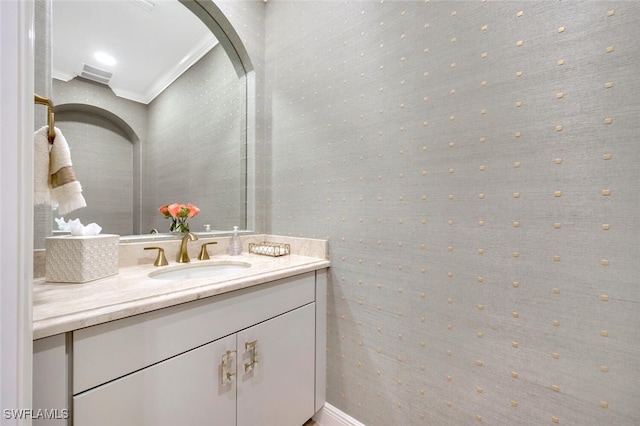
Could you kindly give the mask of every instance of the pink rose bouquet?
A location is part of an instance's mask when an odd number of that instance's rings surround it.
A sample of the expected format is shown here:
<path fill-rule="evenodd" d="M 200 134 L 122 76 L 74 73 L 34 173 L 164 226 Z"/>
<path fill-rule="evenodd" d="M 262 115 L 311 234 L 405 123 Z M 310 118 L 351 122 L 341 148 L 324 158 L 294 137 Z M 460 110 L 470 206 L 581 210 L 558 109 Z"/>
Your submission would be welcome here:
<path fill-rule="evenodd" d="M 160 207 L 159 210 L 164 216 L 164 217 L 172 220 L 172 224 L 170 226 L 170 231 L 174 232 L 189 233 L 189 224 L 187 223 L 187 219 L 193 218 L 199 213 L 200 209 L 196 206 L 190 203 L 184 204 L 173 203 Z"/>

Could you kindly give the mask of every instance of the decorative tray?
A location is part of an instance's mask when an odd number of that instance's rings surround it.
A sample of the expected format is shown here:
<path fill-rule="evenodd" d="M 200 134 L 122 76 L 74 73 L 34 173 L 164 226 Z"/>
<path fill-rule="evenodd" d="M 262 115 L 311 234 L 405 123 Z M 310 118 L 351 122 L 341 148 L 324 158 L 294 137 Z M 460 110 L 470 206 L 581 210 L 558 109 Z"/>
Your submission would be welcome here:
<path fill-rule="evenodd" d="M 282 256 L 290 254 L 290 244 L 280 243 L 264 242 L 259 243 L 249 243 L 249 253 L 270 256 L 275 257 Z"/>

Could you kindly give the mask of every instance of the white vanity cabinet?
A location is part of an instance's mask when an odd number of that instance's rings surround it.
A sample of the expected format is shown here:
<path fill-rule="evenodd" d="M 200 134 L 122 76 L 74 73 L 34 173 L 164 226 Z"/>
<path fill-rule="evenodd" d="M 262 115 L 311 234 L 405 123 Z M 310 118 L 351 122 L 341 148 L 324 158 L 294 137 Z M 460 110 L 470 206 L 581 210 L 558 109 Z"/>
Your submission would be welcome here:
<path fill-rule="evenodd" d="M 72 424 L 76 426 L 118 425 L 153 426 L 163 425 L 268 426 L 300 426 L 323 406 L 325 398 L 325 360 L 326 270 L 319 270 L 239 290 L 73 331 L 65 338 L 69 375 L 64 391 L 68 395 Z"/>
<path fill-rule="evenodd" d="M 221 339 L 85 392 L 73 398 L 73 417 L 75 425 L 190 425 L 205 425 L 210 424 L 235 425 L 235 384 L 221 385 L 219 362 L 227 348 L 235 349 L 235 335 Z"/>
<path fill-rule="evenodd" d="M 295 425 L 300 426 L 314 414 L 315 352 L 315 334 L 308 333 L 310 329 L 314 329 L 315 317 L 315 304 L 310 304 L 250 328 L 238 333 L 238 353 L 240 354 L 237 365 L 237 426 L 274 425 Z M 257 364 L 251 369 L 251 364 L 257 355 Z M 251 348 L 255 341 L 255 351 Z"/>

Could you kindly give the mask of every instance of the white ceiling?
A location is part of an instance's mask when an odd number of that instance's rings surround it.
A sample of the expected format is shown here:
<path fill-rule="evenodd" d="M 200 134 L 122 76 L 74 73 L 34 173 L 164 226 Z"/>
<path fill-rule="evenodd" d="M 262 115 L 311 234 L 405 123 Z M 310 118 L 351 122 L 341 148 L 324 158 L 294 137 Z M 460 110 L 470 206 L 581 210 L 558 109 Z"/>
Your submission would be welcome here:
<path fill-rule="evenodd" d="M 114 73 L 108 84 L 116 95 L 146 104 L 150 102 L 180 75 L 214 46 L 218 42 L 208 28 L 184 6 L 176 0 L 52 0 L 52 7 L 52 68 L 53 78 L 67 81 L 80 74 L 85 64 Z M 95 51 L 103 51 L 113 56 L 117 62 L 113 67 L 101 64 L 94 57 Z M 144 7 L 145 3 L 154 6 L 151 10 Z"/>

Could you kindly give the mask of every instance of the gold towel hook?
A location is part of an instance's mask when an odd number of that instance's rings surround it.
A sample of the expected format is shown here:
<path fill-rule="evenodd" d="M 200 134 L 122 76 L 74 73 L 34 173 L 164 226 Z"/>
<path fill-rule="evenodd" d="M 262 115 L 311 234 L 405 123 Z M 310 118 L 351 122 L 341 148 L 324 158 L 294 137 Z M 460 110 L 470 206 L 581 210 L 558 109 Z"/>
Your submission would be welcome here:
<path fill-rule="evenodd" d="M 47 118 L 48 128 L 48 134 L 49 142 L 52 144 L 55 138 L 55 128 L 54 109 L 54 105 L 52 101 L 48 98 L 41 96 L 37 94 L 34 94 L 34 100 L 36 104 L 46 105 L 48 108 L 48 114 Z"/>

